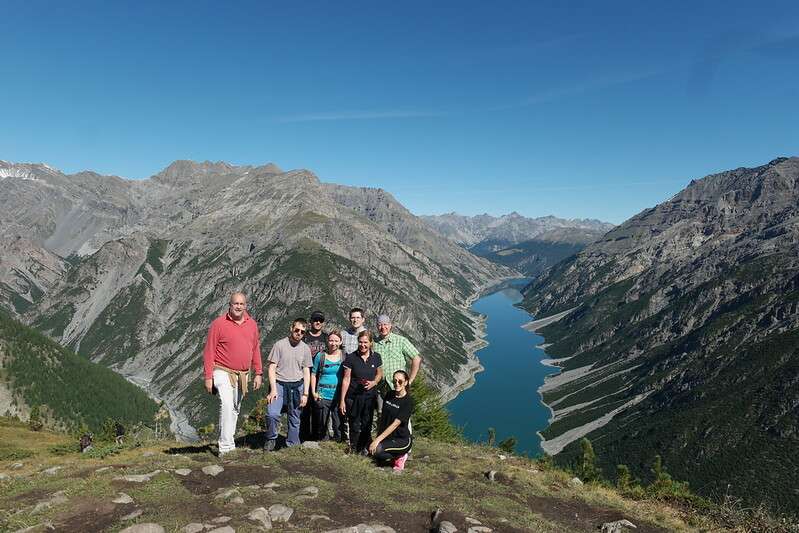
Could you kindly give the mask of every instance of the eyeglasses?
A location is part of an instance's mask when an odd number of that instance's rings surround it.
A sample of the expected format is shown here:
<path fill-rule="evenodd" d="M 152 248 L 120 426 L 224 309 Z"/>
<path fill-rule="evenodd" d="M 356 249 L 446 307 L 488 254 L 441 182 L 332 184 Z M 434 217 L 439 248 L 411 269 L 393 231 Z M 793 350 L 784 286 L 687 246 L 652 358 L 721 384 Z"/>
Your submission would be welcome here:
<path fill-rule="evenodd" d="M 298 333 L 305 333 L 306 330 L 301 328 L 295 328 L 294 327 L 293 332 Z"/>

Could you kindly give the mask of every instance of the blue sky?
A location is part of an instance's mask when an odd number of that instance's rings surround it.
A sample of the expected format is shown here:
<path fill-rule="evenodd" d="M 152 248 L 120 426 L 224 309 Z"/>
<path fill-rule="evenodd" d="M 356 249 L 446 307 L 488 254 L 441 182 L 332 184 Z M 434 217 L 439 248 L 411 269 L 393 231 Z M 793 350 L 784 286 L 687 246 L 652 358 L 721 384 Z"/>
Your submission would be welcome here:
<path fill-rule="evenodd" d="M 85 169 L 132 178 L 146 178 L 176 159 L 223 160 L 244 165 L 274 162 L 283 168 L 309 168 L 326 181 L 387 189 L 415 213 L 503 214 L 514 210 L 527 216 L 595 217 L 617 223 L 673 195 L 692 179 L 729 168 L 759 165 L 781 155 L 799 155 L 799 2 L 356 2 L 65 2 L 5 0 L 2 7 L 3 32 L 0 43 L 0 160 L 46 162 L 69 173 Z"/>

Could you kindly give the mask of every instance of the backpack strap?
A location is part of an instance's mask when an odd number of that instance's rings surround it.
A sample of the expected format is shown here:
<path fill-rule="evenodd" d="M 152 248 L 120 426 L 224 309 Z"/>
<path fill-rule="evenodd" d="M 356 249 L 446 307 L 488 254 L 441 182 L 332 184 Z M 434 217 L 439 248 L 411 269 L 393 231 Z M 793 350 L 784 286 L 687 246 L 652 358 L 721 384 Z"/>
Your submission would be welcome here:
<path fill-rule="evenodd" d="M 319 381 L 321 378 L 321 374 L 323 373 L 323 369 L 326 361 L 326 351 L 322 351 L 317 354 L 317 356 L 321 355 L 318 366 L 316 375 L 317 379 L 317 388 L 318 390 Z"/>

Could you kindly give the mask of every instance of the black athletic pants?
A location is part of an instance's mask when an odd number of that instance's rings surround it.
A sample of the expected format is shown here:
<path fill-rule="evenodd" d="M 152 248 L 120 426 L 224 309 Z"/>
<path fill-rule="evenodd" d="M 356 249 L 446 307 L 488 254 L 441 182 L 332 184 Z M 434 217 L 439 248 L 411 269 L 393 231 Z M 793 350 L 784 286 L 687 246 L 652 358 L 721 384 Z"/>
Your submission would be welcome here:
<path fill-rule="evenodd" d="M 389 437 L 379 443 L 373 455 L 376 461 L 386 462 L 397 458 L 407 453 L 411 450 L 412 442 L 412 438 L 404 439 Z"/>
<path fill-rule="evenodd" d="M 350 448 L 355 451 L 360 452 L 369 446 L 371 439 L 372 420 L 374 415 L 376 399 L 376 394 L 361 394 L 353 396 L 349 396 L 345 399 L 345 403 L 347 410 L 347 416 L 349 424 Z"/>

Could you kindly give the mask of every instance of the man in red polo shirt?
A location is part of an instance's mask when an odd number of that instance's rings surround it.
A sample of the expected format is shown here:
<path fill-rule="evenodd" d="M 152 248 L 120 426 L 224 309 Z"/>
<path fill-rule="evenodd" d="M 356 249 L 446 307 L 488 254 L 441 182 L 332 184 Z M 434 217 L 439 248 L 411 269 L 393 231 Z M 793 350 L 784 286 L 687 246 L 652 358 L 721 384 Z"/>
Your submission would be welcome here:
<path fill-rule="evenodd" d="M 255 373 L 253 386 L 256 391 L 262 385 L 262 366 L 259 333 L 256 323 L 246 311 L 246 296 L 240 292 L 235 292 L 230 296 L 228 312 L 215 319 L 210 326 L 204 352 L 204 367 L 205 387 L 209 394 L 218 391 L 220 403 L 218 451 L 220 455 L 236 450 L 234 439 L 240 403 L 247 391 L 249 372 L 252 367 Z"/>

